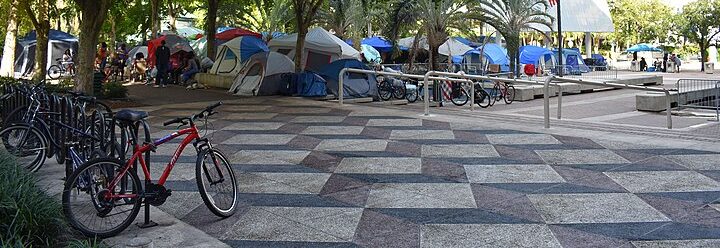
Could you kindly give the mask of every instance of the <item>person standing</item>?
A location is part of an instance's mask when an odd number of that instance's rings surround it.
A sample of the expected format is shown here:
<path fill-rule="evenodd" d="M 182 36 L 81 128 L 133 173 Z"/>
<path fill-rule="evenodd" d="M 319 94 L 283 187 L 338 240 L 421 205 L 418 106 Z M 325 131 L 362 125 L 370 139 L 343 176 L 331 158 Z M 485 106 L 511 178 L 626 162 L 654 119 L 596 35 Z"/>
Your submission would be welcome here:
<path fill-rule="evenodd" d="M 676 68 L 675 72 L 678 73 L 680 73 L 681 61 L 680 56 L 673 55 Z"/>
<path fill-rule="evenodd" d="M 98 54 L 100 65 L 99 64 L 100 71 L 104 71 L 104 70 L 106 66 L 108 54 L 107 45 L 107 43 L 102 41 L 100 49 L 98 50 Z"/>
<path fill-rule="evenodd" d="M 128 52 L 126 48 L 126 46 L 123 42 L 116 50 L 115 53 L 117 54 L 117 58 L 119 61 L 121 80 L 122 81 L 124 81 L 124 73 L 126 65 L 127 55 Z"/>
<path fill-rule="evenodd" d="M 165 88 L 167 83 L 167 72 L 169 68 L 170 51 L 166 44 L 165 40 L 162 40 L 160 47 L 157 48 L 155 52 L 155 66 L 157 70 L 155 89 L 160 87 Z"/>

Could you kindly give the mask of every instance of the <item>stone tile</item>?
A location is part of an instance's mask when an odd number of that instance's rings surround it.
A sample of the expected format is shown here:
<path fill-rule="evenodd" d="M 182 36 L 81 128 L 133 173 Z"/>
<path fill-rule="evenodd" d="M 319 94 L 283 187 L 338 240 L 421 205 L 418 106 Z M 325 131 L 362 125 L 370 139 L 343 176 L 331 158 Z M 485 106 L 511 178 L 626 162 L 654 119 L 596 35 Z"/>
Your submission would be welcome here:
<path fill-rule="evenodd" d="M 196 208 L 201 207 L 205 207 L 201 196 L 199 192 L 195 191 L 173 191 L 172 196 L 167 198 L 166 202 L 158 208 L 167 213 L 179 219 L 181 219 Z"/>
<path fill-rule="evenodd" d="M 564 247 L 614 247 L 631 248 L 627 239 L 612 237 L 603 235 L 602 231 L 591 230 L 589 231 L 585 231 L 575 228 L 578 225 L 551 225 L 549 227 L 555 236 Z M 595 229 L 600 229 L 603 227 L 595 227 Z M 597 224 L 584 224 L 587 225 L 599 225 Z M 617 232 L 622 232 L 622 230 L 617 230 Z"/>
<path fill-rule="evenodd" d="M 677 155 L 665 156 L 673 161 L 690 169 L 697 170 L 720 170 L 720 154 L 699 154 L 695 155 Z"/>
<path fill-rule="evenodd" d="M 539 150 L 535 151 L 546 163 L 551 164 L 571 165 L 576 164 L 621 164 L 630 163 L 629 161 L 609 150 L 593 149 L 583 149 L 579 150 Z"/>
<path fill-rule="evenodd" d="M 247 173 L 238 175 L 239 189 L 240 193 L 258 193 L 281 194 L 319 194 L 325 184 L 329 178 L 331 174 L 327 173 Z"/>
<path fill-rule="evenodd" d="M 224 119 L 231 120 L 266 120 L 274 118 L 278 114 L 276 113 L 233 113 L 231 114 L 226 114 L 224 118 Z"/>
<path fill-rule="evenodd" d="M 364 158 L 360 157 L 351 157 L 347 158 L 344 158 L 336 168 L 334 173 L 348 173 L 371 174 L 417 174 L 421 173 L 422 163 L 420 158 L 378 157 L 368 157 Z"/>
<path fill-rule="evenodd" d="M 258 165 L 287 164 L 300 164 L 310 153 L 309 151 L 287 150 L 241 150 L 234 155 L 230 161 L 234 164 L 254 164 Z"/>
<path fill-rule="evenodd" d="M 223 130 L 234 130 L 251 131 L 274 130 L 276 130 L 285 124 L 281 122 L 237 122 L 223 128 Z"/>
<path fill-rule="evenodd" d="M 493 130 L 497 130 L 498 128 L 497 127 L 478 124 L 461 122 L 463 123 L 458 122 L 454 122 L 450 123 L 451 130 L 463 130 L 474 131 Z"/>
<path fill-rule="evenodd" d="M 321 141 L 319 145 L 314 150 L 329 151 L 384 151 L 387 146 L 387 140 L 371 139 L 326 139 Z"/>
<path fill-rule="evenodd" d="M 439 140 L 448 139 L 454 139 L 455 137 L 453 132 L 449 130 L 392 130 L 390 137 L 390 139 L 403 140 L 416 140 L 435 139 Z"/>
<path fill-rule="evenodd" d="M 467 145 L 463 144 L 457 145 L 451 145 L 422 145 L 422 157 L 451 158 L 471 158 L 494 157 L 499 157 L 498 153 L 492 145 L 478 144 L 471 144 Z"/>
<path fill-rule="evenodd" d="M 309 135 L 360 135 L 365 127 L 362 126 L 310 126 L 300 133 L 302 134 Z"/>
<path fill-rule="evenodd" d="M 281 113 L 298 114 L 323 114 L 328 113 L 333 109 L 327 108 L 315 108 L 311 107 L 301 108 L 296 108 L 298 107 L 292 108 L 293 107 L 289 108 L 281 108 L 279 112 Z"/>
<path fill-rule="evenodd" d="M 720 211 L 720 204 L 711 204 L 710 206 L 715 209 L 719 211 Z"/>
<path fill-rule="evenodd" d="M 372 210 L 366 209 L 364 212 L 356 231 L 353 243 L 357 244 L 363 247 L 382 247 L 405 248 L 410 248 L 419 247 L 420 237 L 422 226 L 407 220 L 388 215 L 382 214 Z"/>
<path fill-rule="evenodd" d="M 603 193 L 599 194 L 549 194 L 527 195 L 530 200 L 548 224 L 567 224 L 590 223 L 616 223 L 639 222 L 659 222 L 670 221 L 670 219 L 635 195 L 628 193 Z"/>
<path fill-rule="evenodd" d="M 659 146 L 640 143 L 632 143 L 613 140 L 597 139 L 592 141 L 597 142 L 595 143 L 599 144 L 608 149 L 620 149 L 624 150 L 633 149 L 654 149 L 663 148 Z"/>
<path fill-rule="evenodd" d="M 362 213 L 362 209 L 352 208 L 316 208 L 294 207 L 253 207 L 220 237 L 226 239 L 269 241 L 293 241 L 316 242 L 345 242 L 350 241 Z"/>
<path fill-rule="evenodd" d="M 550 135 L 544 134 L 486 134 L 487 138 L 492 144 L 513 145 L 541 144 L 562 144 L 556 138 Z"/>
<path fill-rule="evenodd" d="M 291 122 L 298 123 L 339 123 L 344 121 L 345 117 L 346 116 L 299 116 L 291 120 Z"/>
<path fill-rule="evenodd" d="M 414 126 L 422 126 L 422 123 L 423 124 L 421 119 L 371 119 L 367 122 L 366 126 L 382 126 L 393 127 Z"/>
<path fill-rule="evenodd" d="M 547 165 L 466 165 L 464 166 L 469 182 L 474 183 L 561 183 L 566 181 L 552 168 Z"/>
<path fill-rule="evenodd" d="M 638 248 L 687 248 L 716 247 L 720 247 L 720 239 L 697 239 L 693 240 L 661 240 L 639 241 L 632 241 L 632 245 Z"/>
<path fill-rule="evenodd" d="M 379 183 L 372 186 L 366 207 L 371 208 L 473 208 L 477 207 L 469 184 L 461 183 L 414 183 L 404 184 L 400 183 L 392 184 L 387 184 Z"/>
<path fill-rule="evenodd" d="M 223 144 L 230 144 L 253 145 L 282 145 L 286 144 L 296 137 L 296 135 L 288 134 L 238 134 L 224 141 Z"/>
<path fill-rule="evenodd" d="M 693 171 L 632 171 L 630 172 L 605 172 L 606 175 L 632 193 L 672 192 L 687 192 L 710 191 L 720 191 L 720 183 L 697 172 Z"/>
<path fill-rule="evenodd" d="M 424 226 L 422 234 L 421 247 L 562 247 L 551 231 L 546 225 L 538 224 L 431 224 Z"/>

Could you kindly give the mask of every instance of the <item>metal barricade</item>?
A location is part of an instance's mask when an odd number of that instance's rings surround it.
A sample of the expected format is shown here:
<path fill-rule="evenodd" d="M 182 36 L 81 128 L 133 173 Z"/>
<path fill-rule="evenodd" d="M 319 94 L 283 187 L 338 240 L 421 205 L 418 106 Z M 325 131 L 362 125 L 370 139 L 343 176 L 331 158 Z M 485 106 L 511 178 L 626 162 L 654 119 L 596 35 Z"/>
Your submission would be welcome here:
<path fill-rule="evenodd" d="M 679 79 L 676 85 L 678 92 L 678 107 L 687 108 L 702 109 L 715 110 L 716 121 L 720 121 L 720 80 L 692 79 Z"/>

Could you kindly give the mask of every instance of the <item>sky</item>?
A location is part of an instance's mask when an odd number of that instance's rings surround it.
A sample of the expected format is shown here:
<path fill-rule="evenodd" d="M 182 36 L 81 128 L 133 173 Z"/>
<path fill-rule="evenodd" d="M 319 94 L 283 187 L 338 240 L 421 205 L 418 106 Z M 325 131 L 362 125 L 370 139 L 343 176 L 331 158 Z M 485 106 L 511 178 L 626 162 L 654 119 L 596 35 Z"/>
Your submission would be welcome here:
<path fill-rule="evenodd" d="M 664 2 L 675 9 L 678 9 L 683 7 L 686 3 L 697 1 L 695 0 L 663 0 Z"/>

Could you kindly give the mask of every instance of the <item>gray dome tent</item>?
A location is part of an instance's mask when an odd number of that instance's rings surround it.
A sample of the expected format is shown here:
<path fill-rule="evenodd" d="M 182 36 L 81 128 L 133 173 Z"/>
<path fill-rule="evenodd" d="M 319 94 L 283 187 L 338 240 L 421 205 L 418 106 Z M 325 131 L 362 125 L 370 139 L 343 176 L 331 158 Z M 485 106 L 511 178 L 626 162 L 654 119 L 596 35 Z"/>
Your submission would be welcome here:
<path fill-rule="evenodd" d="M 273 95 L 278 95 L 285 91 L 288 86 L 288 82 L 281 76 L 286 73 L 294 73 L 294 62 L 286 56 L 276 52 L 259 52 L 247 59 L 242 68 L 233 81 L 229 91 L 235 95 L 250 96 Z"/>
<path fill-rule="evenodd" d="M 35 58 L 35 50 L 37 42 L 37 36 L 35 31 L 32 32 L 17 41 L 15 56 L 15 76 L 19 77 L 28 75 L 33 72 L 36 63 Z M 50 30 L 48 38 L 47 68 L 56 64 L 56 59 L 61 59 L 65 51 L 70 49 L 72 54 L 74 58 L 75 56 L 78 50 L 78 39 L 70 34 L 56 30 Z M 72 60 L 77 61 L 75 58 Z"/>

